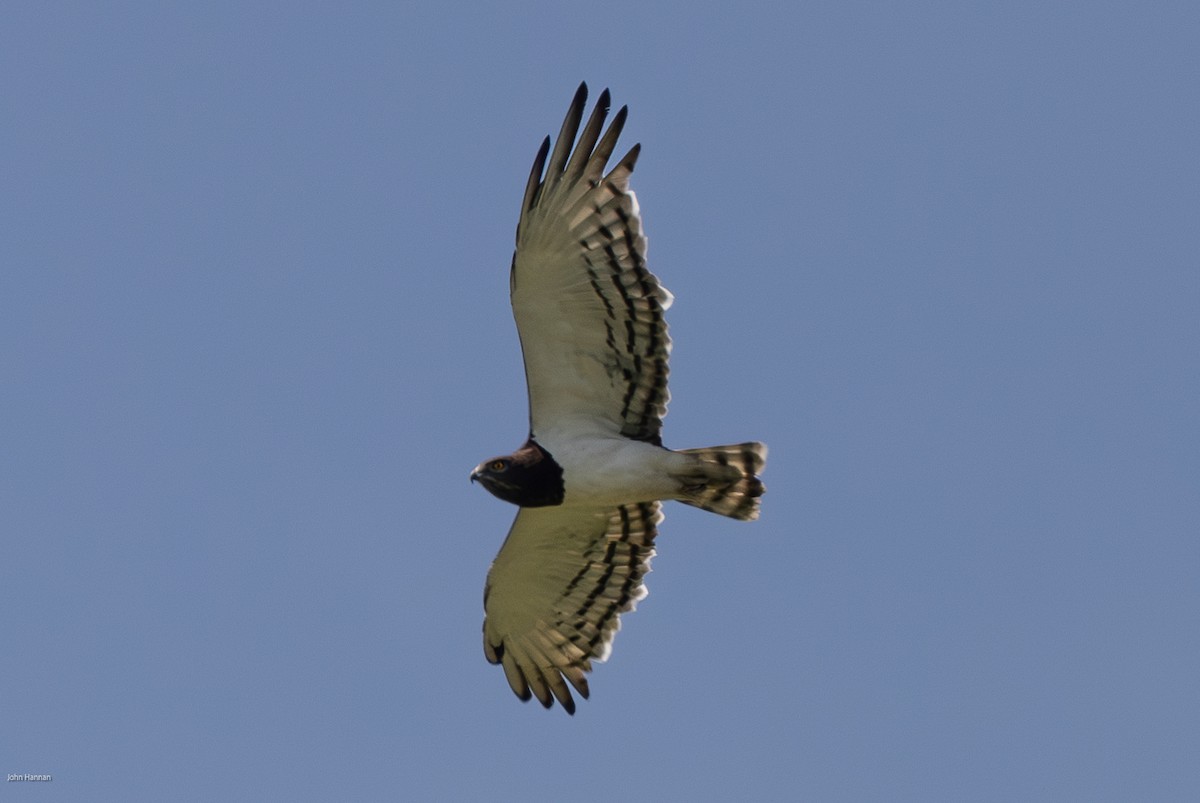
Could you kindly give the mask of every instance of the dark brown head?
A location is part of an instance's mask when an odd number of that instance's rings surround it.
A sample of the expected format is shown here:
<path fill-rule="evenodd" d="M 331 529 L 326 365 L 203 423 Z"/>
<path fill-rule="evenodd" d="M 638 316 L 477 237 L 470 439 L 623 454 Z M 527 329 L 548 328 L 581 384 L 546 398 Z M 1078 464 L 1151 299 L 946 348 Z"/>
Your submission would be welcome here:
<path fill-rule="evenodd" d="M 522 507 L 542 507 L 562 504 L 565 493 L 562 469 L 548 452 L 531 439 L 513 454 L 489 459 L 477 466 L 471 474 L 472 483 L 477 481 L 496 497 Z"/>

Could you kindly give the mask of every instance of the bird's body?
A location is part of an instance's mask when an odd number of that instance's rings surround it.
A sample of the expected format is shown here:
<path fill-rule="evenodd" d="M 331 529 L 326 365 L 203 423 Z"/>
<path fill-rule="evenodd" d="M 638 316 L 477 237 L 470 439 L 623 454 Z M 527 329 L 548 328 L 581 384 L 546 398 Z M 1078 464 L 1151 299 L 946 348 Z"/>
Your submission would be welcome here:
<path fill-rule="evenodd" d="M 491 569 L 485 591 L 484 651 L 489 661 L 501 664 L 514 691 L 522 700 L 534 696 L 548 708 L 555 698 L 571 714 L 575 706 L 566 682 L 587 698 L 591 661 L 607 658 L 621 615 L 642 598 L 663 500 L 673 499 L 740 520 L 757 519 L 763 486 L 757 475 L 765 465 L 766 447 L 758 442 L 673 452 L 662 445 L 661 426 L 666 411 L 669 341 L 664 314 L 673 299 L 645 265 L 646 242 L 637 201 L 627 185 L 640 149 L 636 144 L 608 173 L 604 172 L 627 114 L 623 107 L 601 137 L 609 96 L 605 90 L 572 149 L 582 117 L 587 87 L 580 85 L 552 153 L 544 140 L 527 183 L 510 277 L 511 301 L 521 340 L 530 404 L 530 433 L 524 447 L 480 464 L 470 476 L 495 495 L 521 509 Z"/>
<path fill-rule="evenodd" d="M 674 498 L 680 491 L 681 482 L 676 477 L 686 471 L 690 461 L 684 456 L 655 445 L 608 434 L 580 437 L 550 432 L 538 435 L 538 442 L 562 468 L 565 488 L 564 506 L 613 506 L 626 503 Z"/>

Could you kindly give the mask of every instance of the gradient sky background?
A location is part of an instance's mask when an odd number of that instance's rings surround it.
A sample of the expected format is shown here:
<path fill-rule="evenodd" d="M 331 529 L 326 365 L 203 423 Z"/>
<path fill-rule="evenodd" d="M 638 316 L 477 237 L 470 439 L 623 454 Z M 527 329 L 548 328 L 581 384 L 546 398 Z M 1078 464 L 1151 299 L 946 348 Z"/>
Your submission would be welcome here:
<path fill-rule="evenodd" d="M 240 3 L 10 3 L 0 27 L 0 773 L 52 773 L 50 784 L 4 783 L 0 799 L 16 801 L 518 799 L 925 801 L 1194 800 L 1200 782 L 1200 12 L 1195 3 L 806 3 L 406 4 Z M 668 444 L 680 448 L 758 438 L 771 446 L 763 519 L 749 526 L 670 504 L 649 589 L 575 717 L 518 702 L 480 648 L 482 582 L 515 511 L 467 482 L 473 464 L 524 440 L 527 404 L 506 279 L 522 187 L 540 138 L 556 131 L 580 79 L 632 109 L 623 143 L 644 143 L 633 184 L 645 213 L 651 267 L 676 296 Z"/>

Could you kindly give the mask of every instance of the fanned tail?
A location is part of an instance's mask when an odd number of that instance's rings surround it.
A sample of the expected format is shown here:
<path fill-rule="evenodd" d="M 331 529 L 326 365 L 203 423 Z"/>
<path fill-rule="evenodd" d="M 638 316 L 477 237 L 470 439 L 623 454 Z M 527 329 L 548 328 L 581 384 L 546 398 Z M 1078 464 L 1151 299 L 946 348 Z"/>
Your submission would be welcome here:
<path fill-rule="evenodd" d="M 686 450 L 680 450 L 679 454 L 695 457 L 695 471 L 681 477 L 684 483 L 679 501 L 712 512 L 740 520 L 753 520 L 758 518 L 760 510 L 760 499 L 766 488 L 757 475 L 765 466 L 767 447 L 758 441 L 738 444 Z"/>

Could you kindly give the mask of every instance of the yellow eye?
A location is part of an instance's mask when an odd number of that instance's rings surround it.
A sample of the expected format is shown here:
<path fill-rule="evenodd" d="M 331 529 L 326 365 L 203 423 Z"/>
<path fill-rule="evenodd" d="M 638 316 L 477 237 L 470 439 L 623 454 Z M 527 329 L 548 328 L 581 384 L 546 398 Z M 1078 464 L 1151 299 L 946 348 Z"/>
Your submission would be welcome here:
<path fill-rule="evenodd" d="M 494 471 L 503 471 L 506 467 L 506 462 L 502 460 L 495 460 L 490 464 L 490 469 Z"/>

